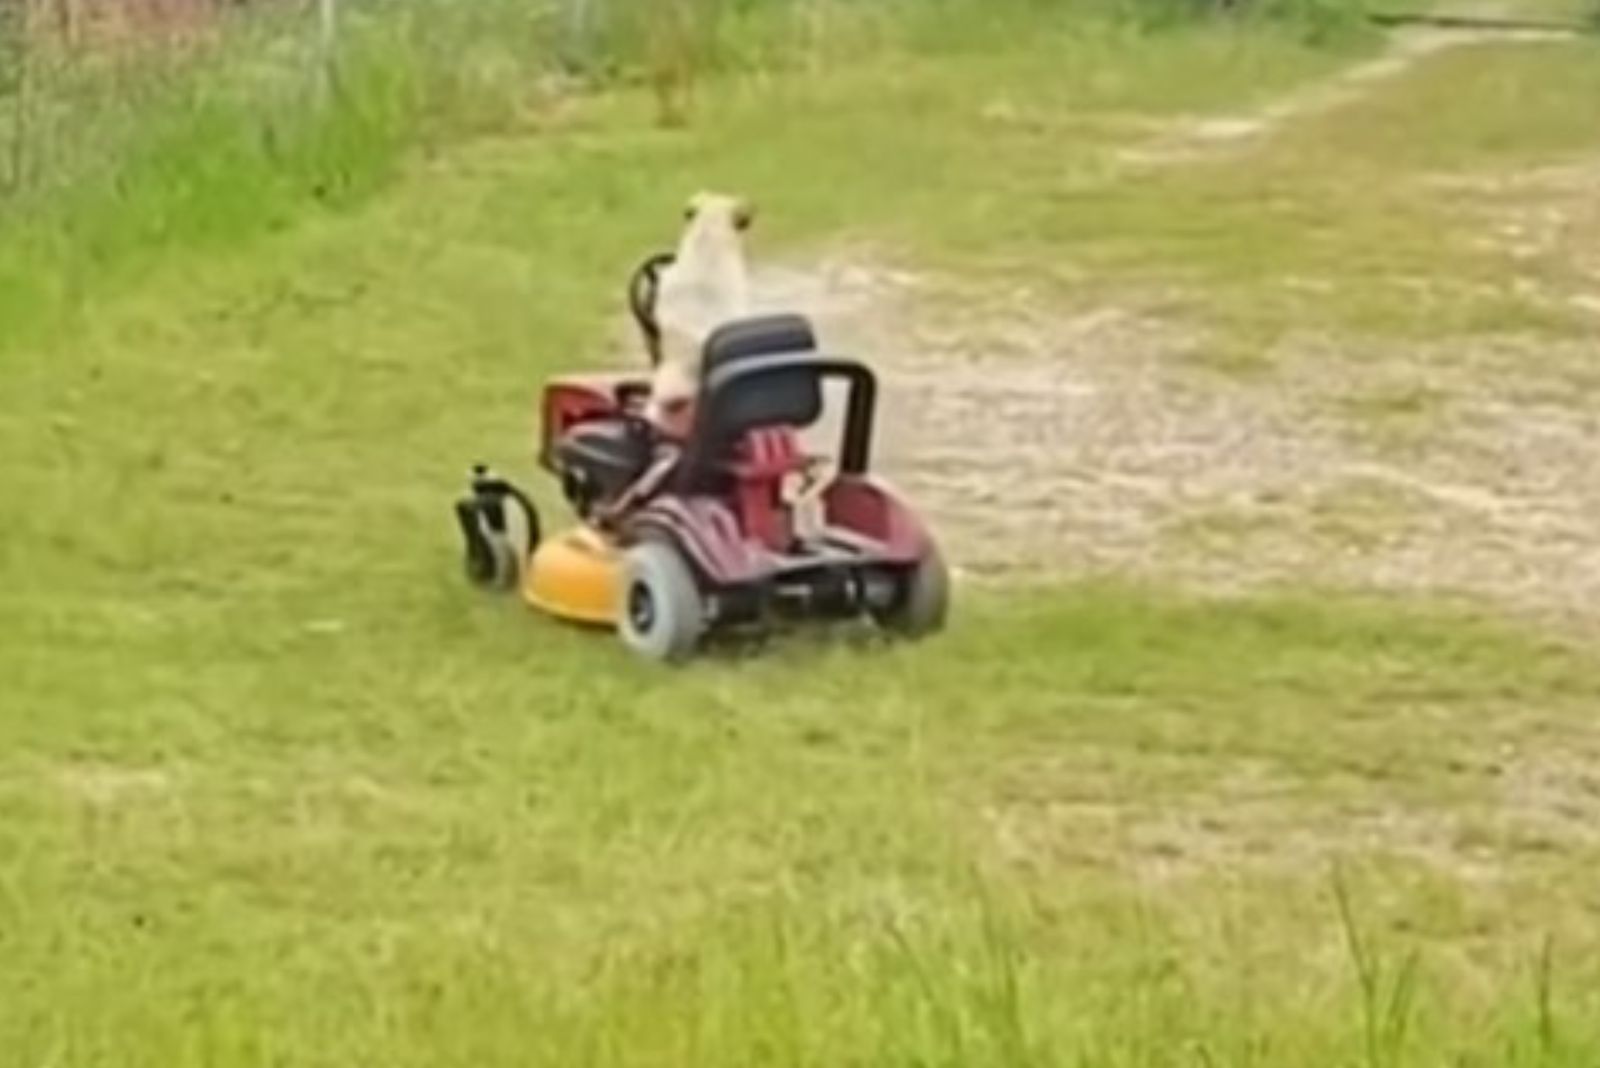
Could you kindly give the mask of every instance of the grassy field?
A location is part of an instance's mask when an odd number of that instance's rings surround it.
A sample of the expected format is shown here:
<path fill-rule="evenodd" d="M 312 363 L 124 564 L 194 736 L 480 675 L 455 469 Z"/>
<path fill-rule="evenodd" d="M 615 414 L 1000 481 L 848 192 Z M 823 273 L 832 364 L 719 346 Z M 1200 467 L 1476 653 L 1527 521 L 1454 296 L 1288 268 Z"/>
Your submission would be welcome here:
<path fill-rule="evenodd" d="M 313 209 L 286 196 L 278 227 L 250 217 L 258 187 L 206 186 L 241 227 L 210 242 L 140 240 L 114 273 L 82 272 L 76 313 L 12 330 L 0 356 L 0 1047 L 18 1067 L 598 1065 L 1593 1065 L 1600 1048 L 1600 919 L 1590 877 L 1600 856 L 1600 663 L 1578 633 L 1328 583 L 1244 596 L 1200 596 L 1127 575 L 963 585 L 952 633 L 921 649 L 816 635 L 666 674 L 464 587 L 446 505 L 472 459 L 527 473 L 535 392 L 543 375 L 606 358 L 627 269 L 671 236 L 683 194 L 701 186 L 740 187 L 762 202 L 761 256 L 867 242 L 986 287 L 1028 278 L 1064 307 L 1149 299 L 1184 328 L 1206 328 L 1223 378 L 1271 376 L 1290 331 L 1320 332 L 1349 354 L 1426 336 L 1443 352 L 1513 331 L 1552 353 L 1523 377 L 1581 384 L 1594 217 L 1561 181 L 1524 190 L 1518 176 L 1593 165 L 1600 134 L 1582 107 L 1600 86 L 1593 43 L 1509 44 L 1437 54 L 1333 107 L 1295 109 L 1220 149 L 1195 131 L 1300 97 L 1379 55 L 1378 40 L 1312 44 L 1287 29 L 1203 27 L 1160 33 L 1052 27 L 966 49 L 926 39 L 835 68 L 722 82 L 690 130 L 659 131 L 642 93 L 533 103 L 483 137 L 403 157 L 354 202 Z M 1532 253 L 1474 243 L 1479 217 L 1526 206 L 1562 212 L 1560 230 Z M 1366 433 L 1433 412 L 1431 393 L 1370 393 L 1350 411 Z M 22 243 L 0 265 L 48 290 L 61 263 Z"/>

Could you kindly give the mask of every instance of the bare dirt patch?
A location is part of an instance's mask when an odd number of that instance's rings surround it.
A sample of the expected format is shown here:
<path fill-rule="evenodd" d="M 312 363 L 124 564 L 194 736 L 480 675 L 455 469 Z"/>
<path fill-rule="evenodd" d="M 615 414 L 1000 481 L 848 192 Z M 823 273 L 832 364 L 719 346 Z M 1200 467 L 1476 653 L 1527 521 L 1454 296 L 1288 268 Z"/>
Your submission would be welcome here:
<path fill-rule="evenodd" d="M 1285 340 L 1266 375 L 1224 375 L 1194 357 L 1205 340 L 1196 328 L 1124 307 L 1053 315 L 1043 297 L 1024 290 L 989 290 L 875 266 L 861 255 L 763 273 L 760 286 L 766 305 L 805 312 L 819 322 L 825 345 L 857 354 L 877 366 L 885 386 L 878 437 L 879 465 L 929 512 L 958 567 L 968 574 L 1116 574 L 1229 592 L 1283 583 L 1460 597 L 1569 621 L 1600 619 L 1600 414 L 1583 402 L 1600 364 L 1600 342 L 1475 341 L 1422 347 L 1314 338 Z M 1400 435 L 1385 432 L 1389 420 L 1409 421 Z"/>

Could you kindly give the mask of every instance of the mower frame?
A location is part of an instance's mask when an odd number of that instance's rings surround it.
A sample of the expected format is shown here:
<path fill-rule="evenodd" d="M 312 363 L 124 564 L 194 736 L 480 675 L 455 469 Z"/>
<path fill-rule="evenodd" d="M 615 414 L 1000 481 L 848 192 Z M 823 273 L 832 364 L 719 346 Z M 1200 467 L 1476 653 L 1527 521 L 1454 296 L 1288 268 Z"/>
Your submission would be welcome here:
<path fill-rule="evenodd" d="M 944 627 L 949 579 L 938 545 L 916 512 L 871 471 L 879 389 L 877 377 L 864 362 L 818 352 L 810 325 L 799 316 L 775 316 L 727 325 L 706 345 L 706 367 L 692 425 L 669 469 L 652 460 L 646 470 L 665 476 L 659 485 L 635 480 L 643 499 L 615 498 L 615 474 L 602 474 L 605 453 L 562 451 L 563 441 L 583 441 L 582 427 L 597 423 L 596 443 L 634 440 L 650 456 L 662 441 L 641 414 L 652 385 L 648 373 L 564 374 L 547 381 L 540 402 L 536 451 L 539 466 L 560 480 L 587 544 L 616 561 L 617 632 L 632 649 L 654 659 L 683 660 L 715 629 L 785 617 L 815 620 L 871 616 L 886 630 L 919 639 Z M 509 588 L 524 567 L 524 592 L 539 592 L 541 522 L 531 500 L 517 486 L 479 467 L 455 512 L 467 545 L 467 573 L 477 584 Z M 818 511 L 818 527 L 802 536 L 788 489 L 793 481 L 813 482 L 819 460 L 802 446 L 802 436 L 826 419 L 828 385 L 841 382 L 847 389 L 836 458 L 826 479 L 809 487 Z M 653 314 L 660 273 L 674 259 L 670 253 L 646 259 L 629 281 L 628 302 L 655 367 L 661 338 Z M 508 512 L 521 512 L 530 542 L 521 557 L 508 548 Z M 552 558 L 595 560 L 578 543 L 567 537 L 550 545 Z M 539 596 L 532 603 L 566 619 L 579 617 Z"/>

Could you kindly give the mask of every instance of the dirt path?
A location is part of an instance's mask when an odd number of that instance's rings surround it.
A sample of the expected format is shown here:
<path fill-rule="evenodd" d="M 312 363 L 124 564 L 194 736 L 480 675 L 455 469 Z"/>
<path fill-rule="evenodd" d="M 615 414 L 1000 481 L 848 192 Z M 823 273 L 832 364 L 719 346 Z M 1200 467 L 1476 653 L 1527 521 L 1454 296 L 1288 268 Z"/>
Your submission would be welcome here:
<path fill-rule="evenodd" d="M 1147 142 L 1131 147 L 1121 155 L 1123 162 L 1138 168 L 1189 164 L 1227 156 L 1265 140 L 1284 127 L 1355 103 L 1414 69 L 1420 62 L 1447 51 L 1492 43 L 1559 39 L 1572 36 L 1568 31 L 1547 30 L 1469 29 L 1423 27 L 1391 33 L 1388 47 L 1381 55 L 1251 112 L 1181 121 Z M 1499 13 L 1482 9 L 1469 13 L 1486 17 Z"/>
<path fill-rule="evenodd" d="M 769 266 L 757 286 L 767 306 L 813 315 L 828 346 L 861 355 L 878 366 L 886 386 L 878 438 L 880 467 L 929 511 L 960 572 L 970 577 L 1007 574 L 1128 575 L 1209 590 L 1236 590 L 1281 584 L 1450 595 L 1588 629 L 1600 620 L 1600 418 L 1582 399 L 1600 390 L 1600 340 L 1551 343 L 1512 339 L 1386 350 L 1381 343 L 1316 337 L 1284 339 L 1273 354 L 1274 374 L 1260 380 L 1222 374 L 1191 358 L 1198 342 L 1191 328 L 1115 306 L 1068 317 L 1025 290 L 982 291 L 967 280 L 938 279 L 889 268 L 870 251 L 848 250 L 825 262 Z M 1427 58 L 1452 48 L 1525 34 L 1425 31 L 1399 35 L 1389 54 L 1251 115 L 1177 126 L 1136 158 L 1172 166 L 1240 150 L 1295 122 L 1364 99 Z M 1369 416 L 1393 408 L 1399 434 L 1374 433 Z"/>
<path fill-rule="evenodd" d="M 1600 364 L 1600 343 L 1573 343 L 1563 355 L 1510 342 L 1445 352 L 1327 353 L 1325 339 L 1290 341 L 1278 356 L 1280 370 L 1269 383 L 1228 378 L 1187 359 L 1196 339 L 1172 325 L 1112 307 L 1073 318 L 1052 317 L 1026 293 L 953 294 L 949 283 L 867 266 L 871 258 L 854 252 L 830 263 L 764 271 L 759 289 L 771 308 L 804 309 L 819 322 L 825 346 L 869 358 L 886 380 L 878 444 L 880 469 L 930 511 L 957 566 L 968 578 L 1035 573 L 1136 576 L 1196 589 L 1234 591 L 1280 584 L 1353 587 L 1466 598 L 1569 624 L 1600 621 L 1600 478 L 1589 459 L 1600 453 L 1600 416 L 1580 406 L 1570 371 Z M 1372 397 L 1405 396 L 1425 388 L 1440 407 L 1422 438 L 1399 448 L 1352 433 L 1347 409 Z"/>

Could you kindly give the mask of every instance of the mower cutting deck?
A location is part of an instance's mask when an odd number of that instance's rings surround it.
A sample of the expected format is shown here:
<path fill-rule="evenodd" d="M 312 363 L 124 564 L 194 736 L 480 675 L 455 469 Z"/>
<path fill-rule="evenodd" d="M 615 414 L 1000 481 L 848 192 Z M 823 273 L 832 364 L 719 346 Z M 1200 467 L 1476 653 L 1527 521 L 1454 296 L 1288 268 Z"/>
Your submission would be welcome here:
<path fill-rule="evenodd" d="M 630 375 L 571 375 L 546 383 L 538 460 L 557 480 L 579 523 L 573 530 L 546 540 L 531 499 L 509 482 L 477 468 L 470 494 L 456 504 L 470 578 L 481 585 L 520 592 L 539 611 L 570 621 L 612 627 L 636 653 L 668 662 L 686 659 L 718 629 L 789 619 L 871 618 L 886 632 L 917 639 L 942 630 L 949 606 L 948 574 L 936 543 L 916 514 L 869 470 L 878 381 L 865 364 L 819 353 L 810 324 L 798 316 L 780 315 L 728 324 L 708 340 L 692 431 L 683 442 L 664 441 L 638 414 L 649 390 L 649 379 Z M 801 434 L 821 422 L 827 385 L 842 383 L 848 400 L 835 464 L 805 450 Z M 522 513 L 525 543 L 514 548 L 507 514 Z M 809 525 L 800 521 L 808 495 L 817 518 Z"/>

